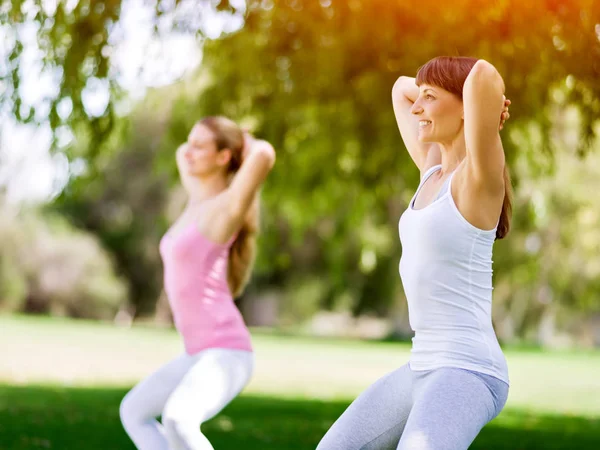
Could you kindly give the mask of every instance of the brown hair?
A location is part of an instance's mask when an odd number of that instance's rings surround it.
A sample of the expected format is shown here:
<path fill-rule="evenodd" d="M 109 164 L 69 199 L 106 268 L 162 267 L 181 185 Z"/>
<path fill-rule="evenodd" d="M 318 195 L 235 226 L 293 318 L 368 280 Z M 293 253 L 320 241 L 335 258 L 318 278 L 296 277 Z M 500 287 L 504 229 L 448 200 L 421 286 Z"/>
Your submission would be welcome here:
<path fill-rule="evenodd" d="M 462 101 L 463 97 L 463 89 L 466 78 L 477 61 L 477 58 L 465 57 L 454 57 L 440 56 L 429 61 L 418 70 L 416 80 L 416 85 L 427 84 L 437 86 L 455 95 Z M 512 215 L 512 188 L 510 175 L 507 164 L 505 162 L 503 174 L 505 190 L 505 194 L 499 222 L 496 233 L 496 239 L 502 239 L 507 235 L 510 229 L 510 223 Z"/>
<path fill-rule="evenodd" d="M 247 214 L 244 222 L 238 234 L 229 251 L 228 268 L 228 282 L 231 293 L 234 298 L 240 296 L 248 283 L 256 254 L 256 238 L 259 226 L 259 214 L 258 201 L 255 201 Z M 229 149 L 231 153 L 231 159 L 227 170 L 229 174 L 234 175 L 242 165 L 243 159 L 244 134 L 238 125 L 228 118 L 221 116 L 211 116 L 203 119 L 198 122 L 207 127 L 212 131 L 218 151 Z"/>

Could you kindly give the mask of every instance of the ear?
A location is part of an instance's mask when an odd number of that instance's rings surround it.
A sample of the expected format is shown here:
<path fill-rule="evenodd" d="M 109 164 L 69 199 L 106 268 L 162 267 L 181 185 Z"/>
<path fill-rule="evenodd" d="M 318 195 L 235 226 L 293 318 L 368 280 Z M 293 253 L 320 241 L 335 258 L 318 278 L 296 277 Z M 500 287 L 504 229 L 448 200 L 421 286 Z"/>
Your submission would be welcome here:
<path fill-rule="evenodd" d="M 230 149 L 226 148 L 221 150 L 220 150 L 217 155 L 217 163 L 221 166 L 225 167 L 230 163 L 232 156 L 232 152 Z"/>

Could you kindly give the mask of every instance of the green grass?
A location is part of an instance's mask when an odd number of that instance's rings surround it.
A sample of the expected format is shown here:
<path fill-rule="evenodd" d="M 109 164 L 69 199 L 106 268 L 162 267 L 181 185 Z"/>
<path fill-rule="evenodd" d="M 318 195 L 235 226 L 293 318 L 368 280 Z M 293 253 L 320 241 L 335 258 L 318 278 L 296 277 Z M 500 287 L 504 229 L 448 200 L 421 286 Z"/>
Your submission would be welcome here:
<path fill-rule="evenodd" d="M 122 329 L 103 324 L 45 319 L 0 317 L 0 450 L 45 449 L 133 449 L 119 422 L 118 405 L 128 388 L 145 375 L 180 351 L 179 339 L 173 331 L 144 328 Z M 365 342 L 280 336 L 257 331 L 253 333 L 257 357 L 257 372 L 247 390 L 214 419 L 204 425 L 203 429 L 217 450 L 288 450 L 313 449 L 328 428 L 354 397 L 378 377 L 406 362 L 409 348 L 406 344 Z M 600 449 L 600 353 L 585 351 L 550 352 L 507 351 L 512 383 L 508 404 L 502 414 L 483 429 L 471 449 Z"/>
<path fill-rule="evenodd" d="M 42 386 L 1 386 L 0 391 L 0 441 L 3 450 L 52 449 L 134 449 L 122 430 L 118 416 L 118 404 L 127 389 L 111 388 L 73 388 Z M 343 412 L 349 402 L 275 398 L 266 396 L 244 395 L 230 404 L 220 415 L 202 427 L 216 449 L 279 450 L 302 450 L 313 449 L 333 421 Z M 523 411 L 508 409 L 482 431 L 471 448 L 492 450 L 501 449 L 525 450 L 550 449 L 597 449 L 600 442 L 600 421 L 596 419 L 527 413 Z"/>

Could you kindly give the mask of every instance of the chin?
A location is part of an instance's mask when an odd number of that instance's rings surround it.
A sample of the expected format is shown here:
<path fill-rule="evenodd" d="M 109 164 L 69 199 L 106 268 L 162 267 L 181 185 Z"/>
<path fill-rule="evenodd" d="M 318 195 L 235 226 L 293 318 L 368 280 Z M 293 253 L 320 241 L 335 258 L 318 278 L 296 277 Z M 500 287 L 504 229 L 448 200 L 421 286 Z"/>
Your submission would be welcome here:
<path fill-rule="evenodd" d="M 200 174 L 198 170 L 192 167 L 189 167 L 187 171 L 187 174 L 190 176 L 194 177 L 198 177 Z"/>

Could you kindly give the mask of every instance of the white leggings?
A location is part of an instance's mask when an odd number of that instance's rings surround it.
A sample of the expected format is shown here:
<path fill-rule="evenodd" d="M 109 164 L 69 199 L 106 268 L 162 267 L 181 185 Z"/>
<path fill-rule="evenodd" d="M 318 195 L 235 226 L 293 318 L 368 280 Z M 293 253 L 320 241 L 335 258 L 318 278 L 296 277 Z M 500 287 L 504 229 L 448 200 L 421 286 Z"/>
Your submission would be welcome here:
<path fill-rule="evenodd" d="M 252 352 L 240 350 L 214 348 L 205 350 L 193 355 L 184 354 L 161 367 L 134 387 L 124 398 L 120 407 L 121 420 L 127 433 L 139 450 L 214 450 L 206 437 L 200 432 L 200 424 L 215 416 L 234 398 L 239 394 L 249 381 L 253 372 L 254 358 Z M 155 419 L 162 415 L 162 425 Z"/>
<path fill-rule="evenodd" d="M 318 445 L 317 450 L 466 450 L 484 426 L 499 414 L 507 399 L 509 386 L 495 377 L 459 368 L 443 368 L 427 371 L 412 371 L 407 364 L 383 377 L 372 385 L 356 399 L 333 425 Z"/>

